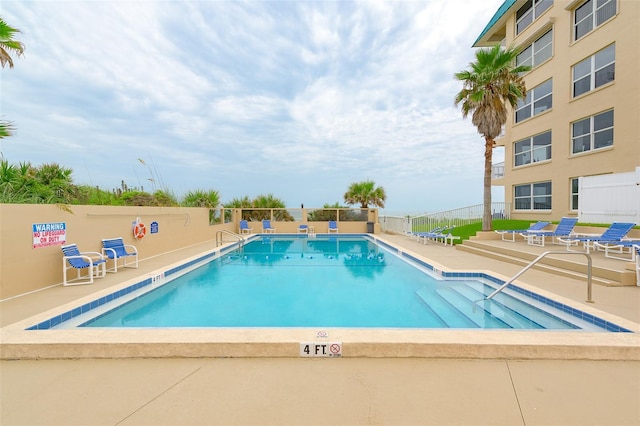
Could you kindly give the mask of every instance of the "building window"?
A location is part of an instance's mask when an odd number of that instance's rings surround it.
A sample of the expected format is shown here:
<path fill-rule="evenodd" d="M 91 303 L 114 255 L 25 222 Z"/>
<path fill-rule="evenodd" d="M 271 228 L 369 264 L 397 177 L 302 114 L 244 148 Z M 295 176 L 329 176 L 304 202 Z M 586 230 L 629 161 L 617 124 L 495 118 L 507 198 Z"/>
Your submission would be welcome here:
<path fill-rule="evenodd" d="M 515 122 L 517 123 L 531 117 L 543 112 L 552 107 L 552 79 L 550 79 L 545 82 L 528 91 L 524 100 L 518 101 L 515 116 Z"/>
<path fill-rule="evenodd" d="M 552 55 L 553 30 L 551 29 L 541 37 L 521 51 L 521 53 L 517 56 L 516 63 L 518 66 L 525 65 L 532 67 L 532 68 L 537 66 L 551 57 Z"/>
<path fill-rule="evenodd" d="M 514 200 L 515 210 L 551 210 L 552 203 L 551 182 L 543 182 L 539 183 L 519 185 L 514 186 Z"/>
<path fill-rule="evenodd" d="M 526 28 L 545 11 L 553 5 L 553 0 L 529 0 L 516 12 L 516 34 L 519 34 Z"/>
<path fill-rule="evenodd" d="M 571 210 L 578 210 L 579 206 L 578 204 L 579 200 L 579 178 L 572 178 L 571 181 L 571 196 L 570 194 L 571 199 L 570 202 Z"/>
<path fill-rule="evenodd" d="M 604 148 L 613 145 L 614 129 L 614 110 L 610 110 L 572 123 L 572 153 L 574 154 Z"/>
<path fill-rule="evenodd" d="M 588 0 L 579 7 L 574 10 L 574 19 L 573 23 L 574 29 L 574 41 L 579 39 L 607 21 L 617 13 L 617 0 Z"/>
<path fill-rule="evenodd" d="M 551 159 L 551 150 L 552 132 L 550 131 L 519 141 L 514 143 L 514 163 L 516 167 L 542 161 L 549 160 Z"/>
<path fill-rule="evenodd" d="M 615 44 L 612 44 L 573 66 L 573 96 L 575 97 L 590 91 L 614 80 L 615 78 Z"/>

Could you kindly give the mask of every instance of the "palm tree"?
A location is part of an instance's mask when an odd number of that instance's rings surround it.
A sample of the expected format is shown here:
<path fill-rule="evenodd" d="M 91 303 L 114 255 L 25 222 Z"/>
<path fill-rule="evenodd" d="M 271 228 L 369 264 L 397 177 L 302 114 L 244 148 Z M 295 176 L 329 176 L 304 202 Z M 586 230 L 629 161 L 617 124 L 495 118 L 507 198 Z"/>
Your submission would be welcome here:
<path fill-rule="evenodd" d="M 8 64 L 11 69 L 14 65 L 10 53 L 15 53 L 17 57 L 23 54 L 25 47 L 23 43 L 13 39 L 14 35 L 20 31 L 6 24 L 6 22 L 0 17 L 0 63 L 3 68 Z M 11 136 L 14 129 L 12 123 L 2 120 L 0 123 L 0 139 Z"/>
<path fill-rule="evenodd" d="M 21 32 L 20 31 L 10 26 L 0 17 L 0 63 L 3 68 L 8 64 L 11 69 L 14 65 L 10 53 L 13 53 L 17 56 L 21 56 L 24 52 L 25 47 L 23 43 L 14 39 L 14 35 Z"/>
<path fill-rule="evenodd" d="M 12 123 L 7 121 L 2 120 L 4 121 L 0 121 L 0 139 L 11 136 L 13 132 L 15 129 Z"/>
<path fill-rule="evenodd" d="M 500 45 L 476 51 L 476 61 L 471 63 L 469 69 L 458 72 L 454 75 L 456 79 L 463 82 L 463 89 L 455 96 L 455 106 L 461 105 L 464 119 L 471 113 L 473 124 L 478 128 L 478 133 L 485 138 L 484 186 L 482 231 L 492 231 L 491 196 L 491 179 L 492 151 L 495 144 L 495 138 L 500 135 L 502 128 L 507 119 L 507 104 L 514 108 L 520 99 L 524 99 L 526 95 L 526 86 L 520 74 L 529 70 L 530 66 L 514 66 L 519 50 L 513 47 L 503 49 Z"/>
<path fill-rule="evenodd" d="M 370 204 L 383 208 L 386 197 L 385 191 L 383 187 L 376 187 L 374 181 L 369 180 L 361 182 L 355 182 L 350 185 L 347 191 L 344 195 L 345 202 L 350 205 L 356 204 L 360 204 L 361 208 L 368 208 Z"/>

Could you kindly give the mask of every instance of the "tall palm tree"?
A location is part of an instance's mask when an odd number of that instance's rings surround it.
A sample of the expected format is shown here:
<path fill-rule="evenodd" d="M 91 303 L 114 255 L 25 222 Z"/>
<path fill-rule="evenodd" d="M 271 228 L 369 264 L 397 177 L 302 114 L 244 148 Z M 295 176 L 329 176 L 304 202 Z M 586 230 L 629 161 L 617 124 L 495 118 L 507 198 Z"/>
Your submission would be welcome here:
<path fill-rule="evenodd" d="M 514 108 L 520 99 L 524 99 L 526 95 L 526 86 L 520 74 L 529 70 L 530 66 L 516 66 L 515 63 L 519 50 L 514 47 L 504 49 L 499 44 L 491 48 L 480 49 L 475 52 L 476 61 L 469 64 L 471 68 L 459 72 L 454 75 L 456 79 L 463 82 L 463 89 L 455 96 L 455 106 L 461 105 L 463 118 L 471 114 L 473 123 L 485 140 L 484 189 L 483 202 L 484 206 L 482 226 L 482 231 L 492 231 L 491 195 L 491 179 L 492 151 L 495 144 L 495 138 L 500 135 L 502 128 L 507 119 L 507 104 Z"/>
<path fill-rule="evenodd" d="M 0 63 L 3 68 L 7 65 L 12 69 L 14 65 L 10 53 L 14 53 L 17 57 L 23 54 L 25 47 L 23 43 L 14 39 L 14 35 L 20 31 L 10 26 L 0 17 Z M 14 128 L 12 123 L 2 120 L 0 123 L 0 139 L 13 135 Z"/>
<path fill-rule="evenodd" d="M 376 206 L 383 208 L 386 197 L 385 191 L 383 187 L 376 187 L 375 182 L 371 180 L 360 182 L 355 182 L 350 185 L 347 191 L 344 195 L 345 202 L 350 205 L 356 204 L 360 204 L 361 208 L 368 208 L 370 204 Z"/>

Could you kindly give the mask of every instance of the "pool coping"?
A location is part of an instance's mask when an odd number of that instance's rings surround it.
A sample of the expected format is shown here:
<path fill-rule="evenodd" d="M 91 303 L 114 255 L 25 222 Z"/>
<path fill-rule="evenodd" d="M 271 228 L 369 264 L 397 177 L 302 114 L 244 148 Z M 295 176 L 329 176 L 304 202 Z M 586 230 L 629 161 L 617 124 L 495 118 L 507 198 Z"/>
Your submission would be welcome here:
<path fill-rule="evenodd" d="M 178 329 L 111 329 L 25 330 L 27 328 L 74 309 L 145 280 L 152 280 L 172 268 L 182 268 L 205 257 L 216 256 L 230 250 L 233 244 L 201 253 L 39 314 L 0 329 L 0 359 L 140 358 L 195 357 L 299 357 L 301 342 L 340 342 L 343 357 L 400 357 L 502 359 L 574 359 L 597 360 L 640 360 L 640 325 L 636 323 L 556 295 L 516 282 L 519 287 L 623 327 L 631 332 L 539 331 L 501 330 L 420 329 L 274 328 L 200 328 Z M 492 271 L 471 271 L 451 270 L 405 248 L 401 249 L 383 238 L 373 235 L 367 235 L 386 247 L 431 266 L 440 274 L 483 274 L 505 282 L 509 278 Z"/>

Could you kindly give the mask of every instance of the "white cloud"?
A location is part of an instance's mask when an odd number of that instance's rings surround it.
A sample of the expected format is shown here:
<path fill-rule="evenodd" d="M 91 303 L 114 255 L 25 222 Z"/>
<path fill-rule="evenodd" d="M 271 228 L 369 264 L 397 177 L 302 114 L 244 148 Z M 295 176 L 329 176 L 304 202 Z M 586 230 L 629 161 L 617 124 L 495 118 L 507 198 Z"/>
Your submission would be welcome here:
<path fill-rule="evenodd" d="M 9 161 L 56 162 L 73 169 L 76 182 L 113 188 L 122 181 L 144 182 L 137 158 L 151 159 L 164 181 L 178 193 L 197 188 L 218 188 L 224 199 L 270 192 L 294 206 L 302 199 L 308 207 L 339 201 L 350 182 L 371 178 L 388 190 L 387 208 L 415 211 L 436 209 L 416 194 L 433 193 L 443 209 L 481 201 L 483 144 L 472 125 L 453 106 L 453 97 L 460 88 L 452 74 L 467 66 L 474 54 L 470 46 L 502 1 L 478 2 L 455 0 L 308 2 L 167 1 L 163 2 L 4 0 L 3 19 L 23 31 L 18 37 L 27 45 L 25 57 L 17 59 L 15 69 L 2 70 L 3 118 L 16 122 L 17 136 L 2 141 L 2 153 Z"/>

